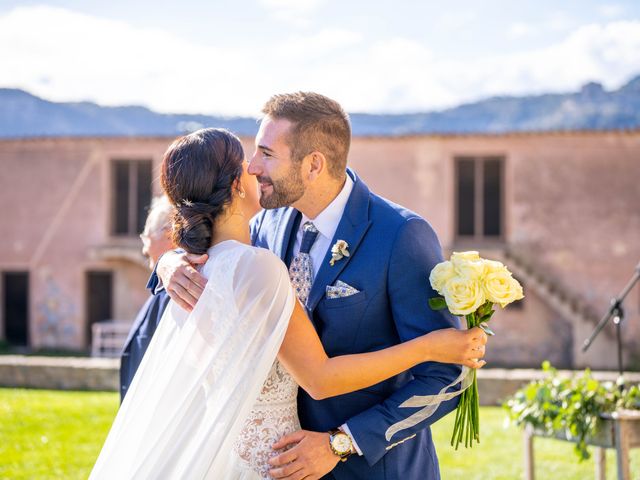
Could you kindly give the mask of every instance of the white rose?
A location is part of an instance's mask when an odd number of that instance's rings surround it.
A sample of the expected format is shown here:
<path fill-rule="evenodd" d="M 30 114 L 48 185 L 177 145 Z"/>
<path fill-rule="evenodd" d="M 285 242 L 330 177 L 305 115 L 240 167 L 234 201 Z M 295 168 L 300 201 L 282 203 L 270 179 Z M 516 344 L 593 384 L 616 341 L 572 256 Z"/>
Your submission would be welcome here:
<path fill-rule="evenodd" d="M 483 259 L 479 255 L 477 251 L 469 251 L 465 252 L 454 252 L 451 257 L 451 261 L 458 275 L 465 278 L 479 280 L 485 273 L 485 264 Z"/>
<path fill-rule="evenodd" d="M 455 315 L 466 315 L 475 312 L 479 307 L 485 303 L 485 295 L 481 284 L 477 279 L 473 279 L 456 276 L 447 281 L 443 288 L 443 294 L 448 308 L 451 313 Z"/>
<path fill-rule="evenodd" d="M 517 300 L 524 298 L 522 286 L 512 276 L 508 269 L 499 262 L 491 262 L 487 266 L 487 273 L 484 278 L 483 284 L 483 288 L 486 298 L 493 303 L 500 304 L 503 308 L 507 305 Z"/>
<path fill-rule="evenodd" d="M 451 262 L 477 261 L 482 259 L 479 255 L 479 252 L 475 251 L 467 251 L 465 252 L 454 252 L 451 256 Z"/>
<path fill-rule="evenodd" d="M 433 289 L 442 295 L 443 293 L 443 288 L 447 281 L 452 278 L 456 275 L 453 265 L 450 261 L 445 261 L 436 265 L 431 272 L 429 278 L 430 283 Z"/>

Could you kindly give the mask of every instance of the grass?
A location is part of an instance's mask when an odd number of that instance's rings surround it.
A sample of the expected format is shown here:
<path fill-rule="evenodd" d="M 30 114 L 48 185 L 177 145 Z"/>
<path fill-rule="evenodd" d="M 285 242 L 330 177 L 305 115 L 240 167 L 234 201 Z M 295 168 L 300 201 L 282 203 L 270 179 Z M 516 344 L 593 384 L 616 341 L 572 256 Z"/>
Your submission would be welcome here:
<path fill-rule="evenodd" d="M 74 392 L 10 389 L 0 389 L 0 479 L 86 479 L 102 445 L 118 406 L 117 393 Z M 444 480 L 459 478 L 467 480 L 511 480 L 523 478 L 522 456 L 523 448 L 521 431 L 515 427 L 503 428 L 505 413 L 498 407 L 483 407 L 481 411 L 481 444 L 469 449 L 454 450 L 449 444 L 454 417 L 450 415 L 435 425 L 433 431 Z M 594 460 L 578 463 L 571 444 L 555 440 L 535 438 L 536 476 L 540 479 L 580 480 L 594 477 Z M 632 477 L 638 478 L 640 473 L 640 452 L 633 450 L 631 457 Z M 611 478 L 615 478 L 615 454 L 610 450 L 607 455 L 607 469 Z"/>
<path fill-rule="evenodd" d="M 500 407 L 482 407 L 480 413 L 481 442 L 470 449 L 464 449 L 462 445 L 457 452 L 449 443 L 455 415 L 449 415 L 434 425 L 432 429 L 440 463 L 442 479 L 446 480 L 460 478 L 467 480 L 511 480 L 524 478 L 523 459 L 524 446 L 522 430 L 514 426 L 505 427 L 506 412 Z M 535 474 L 537 479 L 548 480 L 583 480 L 595 477 L 595 464 L 593 458 L 580 463 L 574 452 L 572 443 L 551 439 L 535 437 L 534 441 L 535 461 Z M 640 478 L 640 450 L 631 450 L 631 468 L 632 478 Z M 607 467 L 608 478 L 616 478 L 615 454 L 614 450 L 607 450 Z"/>
<path fill-rule="evenodd" d="M 119 400 L 116 393 L 46 391 L 42 390 L 0 389 L 0 479 L 83 479 L 87 478 L 118 408 Z"/>

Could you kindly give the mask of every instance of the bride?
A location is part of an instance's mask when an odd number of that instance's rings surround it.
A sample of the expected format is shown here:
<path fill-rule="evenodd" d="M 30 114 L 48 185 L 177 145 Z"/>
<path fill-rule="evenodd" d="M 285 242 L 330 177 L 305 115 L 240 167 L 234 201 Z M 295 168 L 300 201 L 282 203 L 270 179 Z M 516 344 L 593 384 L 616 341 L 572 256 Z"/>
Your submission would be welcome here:
<path fill-rule="evenodd" d="M 256 178 L 247 173 L 241 142 L 232 134 L 222 129 L 204 129 L 175 140 L 164 155 L 161 178 L 163 188 L 176 209 L 173 231 L 174 241 L 189 253 L 208 253 L 208 260 L 201 270 L 208 282 L 192 313 L 170 302 L 118 413 L 91 474 L 90 479 L 267 479 L 273 444 L 284 435 L 299 429 L 296 402 L 298 384 L 315 398 L 335 396 L 371 386 L 425 361 L 463 364 L 473 368 L 482 367 L 486 337 L 479 329 L 460 331 L 453 329 L 439 330 L 381 351 L 328 358 L 315 330 L 295 296 L 285 265 L 270 251 L 249 246 L 249 217 L 256 211 Z"/>

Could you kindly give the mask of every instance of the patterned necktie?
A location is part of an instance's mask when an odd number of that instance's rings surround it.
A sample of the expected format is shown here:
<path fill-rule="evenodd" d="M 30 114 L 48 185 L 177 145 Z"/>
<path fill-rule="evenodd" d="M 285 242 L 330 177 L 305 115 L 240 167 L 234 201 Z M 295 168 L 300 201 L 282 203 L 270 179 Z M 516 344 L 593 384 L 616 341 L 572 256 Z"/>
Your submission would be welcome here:
<path fill-rule="evenodd" d="M 293 286 L 300 301 L 305 305 L 310 292 L 313 281 L 313 267 L 311 258 L 309 252 L 318 234 L 316 227 L 310 222 L 306 222 L 303 227 L 303 235 L 300 249 L 292 261 L 289 270 L 290 278 Z"/>

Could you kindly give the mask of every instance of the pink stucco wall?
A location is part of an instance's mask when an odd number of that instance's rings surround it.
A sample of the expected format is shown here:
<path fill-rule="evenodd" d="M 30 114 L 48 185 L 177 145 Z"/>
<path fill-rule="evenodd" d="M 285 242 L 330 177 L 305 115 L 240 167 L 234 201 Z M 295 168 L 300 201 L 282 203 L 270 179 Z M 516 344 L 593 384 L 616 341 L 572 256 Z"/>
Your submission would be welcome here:
<path fill-rule="evenodd" d="M 418 136 L 394 138 L 354 138 L 349 163 L 372 190 L 425 216 L 438 232 L 445 251 L 472 247 L 489 256 L 522 262 L 532 267 L 531 275 L 554 286 L 556 291 L 575 297 L 592 316 L 566 318 L 551 306 L 538 291 L 531 290 L 521 310 L 500 312 L 493 325 L 498 333 L 487 358 L 497 365 L 536 365 L 546 357 L 563 366 L 591 365 L 598 368 L 612 368 L 616 361 L 610 353 L 614 340 L 609 331 L 587 357 L 579 353 L 579 345 L 593 327 L 593 318 L 606 309 L 609 298 L 622 288 L 640 259 L 640 131 L 496 135 L 492 136 Z M 139 239 L 109 236 L 111 199 L 109 165 L 112 159 L 152 159 L 154 163 L 154 193 L 159 193 L 157 169 L 170 138 L 77 138 L 0 140 L 0 217 L 2 228 L 0 239 L 0 271 L 23 270 L 30 271 L 31 345 L 85 348 L 85 271 L 105 268 L 115 273 L 114 316 L 130 322 L 146 296 L 144 286 L 149 272 L 138 254 Z M 504 187 L 505 236 L 502 242 L 466 244 L 456 241 L 454 229 L 455 205 L 454 157 L 496 155 L 505 158 Z M 624 331 L 629 360 L 639 367 L 640 287 L 630 295 Z M 62 313 L 56 332 L 46 326 L 52 311 Z M 243 138 L 246 152 L 253 153 L 253 138 Z M 507 250 L 517 257 L 504 257 Z"/>

